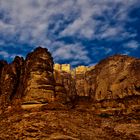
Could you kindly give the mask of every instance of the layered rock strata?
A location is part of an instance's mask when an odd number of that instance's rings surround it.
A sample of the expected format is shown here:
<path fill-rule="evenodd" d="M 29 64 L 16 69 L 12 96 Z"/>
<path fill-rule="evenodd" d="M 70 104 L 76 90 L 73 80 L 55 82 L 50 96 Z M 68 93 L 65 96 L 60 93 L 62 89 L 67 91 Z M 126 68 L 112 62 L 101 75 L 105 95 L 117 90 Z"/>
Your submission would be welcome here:
<path fill-rule="evenodd" d="M 131 107 L 136 105 L 140 105 L 140 60 L 131 57 L 120 55 L 115 55 L 117 56 L 113 56 L 101 61 L 100 63 L 96 65 L 94 69 L 86 73 L 86 77 L 89 78 L 88 80 L 91 87 L 93 91 L 92 98 L 95 102 L 101 104 L 95 104 L 98 106 L 96 107 L 111 108 L 124 108 Z"/>
<path fill-rule="evenodd" d="M 3 109 L 10 105 L 15 104 L 19 99 L 21 103 L 38 103 L 51 102 L 54 100 L 55 94 L 55 82 L 53 74 L 53 59 L 47 49 L 39 47 L 32 52 L 28 54 L 25 60 L 24 59 L 17 56 L 11 64 L 6 64 L 8 63 L 4 61 L 0 61 L 0 105 L 2 109 Z"/>
<path fill-rule="evenodd" d="M 132 107 L 133 108 L 138 107 L 140 104 L 140 60 L 138 59 L 127 56 L 121 55 L 116 55 L 105 59 L 95 66 L 91 67 L 79 66 L 72 70 L 68 67 L 65 65 L 67 72 L 65 70 L 65 73 L 70 74 L 65 77 L 64 75 L 64 71 L 62 71 L 62 65 L 57 64 L 55 69 L 55 75 L 57 72 L 58 76 L 57 75 L 55 79 L 59 83 L 62 88 L 63 86 L 66 95 L 70 94 L 70 90 L 72 85 L 70 81 L 74 81 L 73 87 L 75 88 L 75 92 L 72 92 L 72 96 L 78 98 L 78 100 L 81 98 L 90 99 L 95 106 L 95 108 L 114 108 L 123 109 Z M 70 82 L 66 82 L 67 79 Z M 64 95 L 62 91 L 61 90 L 62 95 Z M 65 81 L 64 83 L 62 82 Z"/>
<path fill-rule="evenodd" d="M 21 70 L 21 66 L 23 63 L 23 58 L 21 58 L 17 56 L 11 64 L 4 63 L 4 64 L 1 70 L 0 82 L 1 86 L 0 91 L 1 92 L 0 101 L 1 106 L 5 108 L 10 102 L 11 104 L 12 99 L 18 95 L 18 91 L 20 80 Z"/>
<path fill-rule="evenodd" d="M 48 51 L 47 49 L 39 47 L 32 52 L 28 54 L 25 61 L 24 70 L 23 85 L 24 83 L 24 101 L 27 102 L 34 101 L 43 102 L 50 102 L 54 100 L 55 90 L 55 83 L 53 75 L 53 59 L 51 55 Z"/>
<path fill-rule="evenodd" d="M 15 57 L 14 61 L 10 64 L 4 61 L 0 61 L 0 105 L 4 108 L 18 99 L 23 103 L 46 103 L 50 102 L 65 103 L 71 102 L 73 104 L 80 99 L 90 99 L 90 103 L 94 104 L 95 108 L 134 108 L 140 105 L 140 60 L 132 57 L 121 55 L 116 55 L 105 59 L 100 62 L 96 66 L 90 67 L 80 66 L 72 70 L 69 64 L 54 64 L 53 59 L 51 55 L 46 48 L 37 47 L 33 52 L 28 54 L 25 60 L 20 57 Z"/>
<path fill-rule="evenodd" d="M 57 86 L 61 87 L 62 89 L 63 87 L 63 91 L 61 90 L 62 91 L 58 90 L 61 92 L 65 93 L 69 96 L 80 96 L 78 97 L 85 96 L 89 96 L 89 92 L 88 89 L 89 91 L 88 82 L 86 80 L 86 72 L 90 70 L 91 68 L 85 66 L 81 66 L 74 68 L 76 69 L 71 69 L 70 65 L 68 64 L 55 64 L 54 67 L 54 75 L 56 82 L 56 93 L 57 91 Z"/>
<path fill-rule="evenodd" d="M 76 89 L 75 88 L 74 80 L 71 74 L 71 69 L 69 64 L 55 64 L 54 67 L 54 73 L 55 83 L 56 81 L 55 86 L 56 101 L 57 100 L 58 100 L 64 103 L 68 101 L 76 95 L 76 92 L 72 90 Z"/>

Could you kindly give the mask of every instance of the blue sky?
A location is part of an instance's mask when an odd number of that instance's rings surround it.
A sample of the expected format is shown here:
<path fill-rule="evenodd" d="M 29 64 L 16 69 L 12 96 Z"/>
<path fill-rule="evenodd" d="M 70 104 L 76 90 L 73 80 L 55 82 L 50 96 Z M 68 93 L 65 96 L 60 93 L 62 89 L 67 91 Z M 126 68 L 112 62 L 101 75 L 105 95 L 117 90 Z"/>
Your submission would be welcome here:
<path fill-rule="evenodd" d="M 102 59 L 111 55 L 118 54 L 125 54 L 136 57 L 140 58 L 140 0 L 0 0 L 0 59 L 4 59 L 11 62 L 16 55 L 25 57 L 28 53 L 38 46 L 46 47 L 51 52 L 55 62 L 60 63 L 69 63 L 73 66 L 82 65 L 93 65 L 97 63 Z"/>

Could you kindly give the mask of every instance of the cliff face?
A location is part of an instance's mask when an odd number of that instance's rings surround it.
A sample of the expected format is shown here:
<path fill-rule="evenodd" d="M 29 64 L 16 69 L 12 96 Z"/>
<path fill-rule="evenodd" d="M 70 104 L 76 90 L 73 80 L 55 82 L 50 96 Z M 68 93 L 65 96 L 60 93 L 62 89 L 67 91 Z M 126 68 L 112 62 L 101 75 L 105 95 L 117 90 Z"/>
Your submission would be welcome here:
<path fill-rule="evenodd" d="M 25 61 L 24 70 L 23 84 L 24 88 L 24 101 L 26 102 L 30 101 L 49 102 L 53 100 L 54 96 L 54 88 L 55 83 L 53 75 L 53 59 L 47 49 L 44 49 L 40 47 L 36 49 L 32 52 L 33 53 L 28 54 Z"/>
<path fill-rule="evenodd" d="M 140 69 L 140 61 L 126 56 L 115 56 L 107 60 L 102 64 L 100 63 L 97 67 L 97 68 L 99 71 L 99 73 L 97 73 L 96 81 L 95 86 L 96 84 L 96 93 L 95 98 L 96 100 L 113 99 L 123 98 L 129 96 L 134 95 L 138 95 L 140 94 L 137 90 L 137 85 L 139 88 L 140 84 L 139 82 L 140 80 L 140 76 L 139 78 L 140 72 L 139 70 L 139 72 L 136 70 L 135 72 L 135 66 L 138 69 Z M 136 65 L 137 63 L 137 66 Z"/>
<path fill-rule="evenodd" d="M 6 108 L 9 105 L 14 104 L 17 99 L 21 102 L 49 102 L 53 100 L 54 99 L 55 83 L 53 73 L 53 59 L 47 49 L 42 49 L 44 48 L 39 47 L 29 54 L 27 56 L 25 60 L 24 59 L 17 56 L 11 64 L 8 64 L 4 61 L 0 61 L 0 105 L 2 109 Z"/>
<path fill-rule="evenodd" d="M 89 80 L 90 86 L 93 90 L 92 99 L 97 102 L 101 102 L 100 107 L 123 107 L 135 105 L 140 105 L 140 60 L 130 57 L 121 55 L 117 55 L 108 58 L 102 61 L 94 67 L 96 68 L 92 70 L 87 73 L 87 77 L 89 77 Z"/>
<path fill-rule="evenodd" d="M 0 105 L 5 107 L 12 103 L 17 99 L 20 99 L 22 103 L 30 103 L 28 102 L 37 103 L 55 102 L 64 103 L 73 102 L 75 105 L 75 101 L 82 99 L 88 99 L 94 104 L 95 108 L 124 108 L 130 106 L 140 105 L 140 60 L 131 57 L 120 55 L 113 56 L 103 60 L 95 66 L 91 67 L 80 66 L 72 70 L 69 64 L 54 64 L 53 59 L 51 55 L 48 50 L 44 48 L 39 47 L 32 52 L 28 54 L 25 60 L 17 56 L 11 64 L 8 64 L 4 61 L 0 61 Z"/>
<path fill-rule="evenodd" d="M 79 66 L 72 70 L 71 71 L 70 66 L 56 64 L 55 67 L 55 75 L 56 83 L 58 83 L 62 90 L 63 87 L 63 92 L 61 91 L 62 95 L 66 94 L 66 96 L 73 97 L 77 97 L 78 101 L 79 100 L 83 98 L 88 99 L 94 104 L 95 108 L 127 108 L 130 106 L 134 106 L 140 105 L 140 60 L 130 57 L 122 55 L 116 55 L 103 60 L 98 64 L 96 66 L 92 67 Z M 70 93 L 71 89 L 75 89 L 74 92 Z M 62 66 L 66 68 L 63 68 L 65 71 L 62 70 Z"/>
<path fill-rule="evenodd" d="M 95 66 L 91 67 L 79 66 L 72 70 L 69 64 L 53 64 L 53 59 L 47 49 L 39 47 L 32 52 L 28 54 L 25 60 L 20 57 L 15 57 L 14 61 L 10 64 L 5 61 L 0 61 L 0 139 L 4 140 L 11 139 L 19 140 L 19 139 L 48 139 L 53 140 L 64 139 L 78 140 L 85 139 L 83 140 L 106 139 L 131 139 L 140 140 L 140 63 L 140 59 L 119 55 L 112 56 L 103 60 Z"/>
<path fill-rule="evenodd" d="M 86 72 L 90 70 L 90 68 L 85 66 L 79 66 L 74 69 L 71 69 L 71 66 L 68 64 L 55 64 L 54 67 L 54 76 L 56 81 L 56 85 L 60 85 L 65 88 L 63 91 L 64 92 L 70 96 L 70 95 L 85 96 L 89 96 L 88 93 L 88 83 L 86 79 Z M 72 86 L 74 89 L 75 87 L 75 91 L 71 91 Z M 57 89 L 56 90 L 57 92 Z"/>
<path fill-rule="evenodd" d="M 0 78 L 1 79 L 2 75 L 2 71 L 3 67 L 8 63 L 5 61 L 0 61 Z M 1 85 L 0 87 L 0 96 L 2 94 L 1 90 Z M 0 86 L 2 81 L 0 80 Z"/>
<path fill-rule="evenodd" d="M 0 101 L 1 106 L 5 108 L 10 102 L 11 104 L 12 99 L 19 93 L 17 93 L 18 91 L 20 79 L 21 70 L 21 66 L 23 61 L 22 61 L 23 59 L 19 57 L 15 57 L 14 61 L 11 64 L 3 63 L 3 67 L 1 67 L 1 71 L 0 82 L 1 86 L 0 91 L 1 92 Z"/>
<path fill-rule="evenodd" d="M 74 82 L 75 82 L 72 73 L 71 75 L 71 71 L 70 64 L 55 64 L 54 67 L 54 76 L 56 84 L 55 83 L 55 88 L 56 100 L 60 101 L 64 103 L 71 100 L 72 98 L 76 96 L 76 91 Z"/>
<path fill-rule="evenodd" d="M 86 80 L 86 72 L 89 71 L 89 68 L 85 66 L 79 66 L 75 68 L 76 83 L 76 88 L 77 94 L 80 98 L 82 96 L 89 97 L 89 87 L 88 80 Z"/>

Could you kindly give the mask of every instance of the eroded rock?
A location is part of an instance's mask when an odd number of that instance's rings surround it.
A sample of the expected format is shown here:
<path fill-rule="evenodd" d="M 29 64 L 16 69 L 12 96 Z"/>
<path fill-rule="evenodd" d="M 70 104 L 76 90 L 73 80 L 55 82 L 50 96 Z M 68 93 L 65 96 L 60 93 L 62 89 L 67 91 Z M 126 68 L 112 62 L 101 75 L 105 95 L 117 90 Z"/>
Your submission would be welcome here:
<path fill-rule="evenodd" d="M 27 55 L 25 62 L 24 71 L 24 76 L 23 81 L 25 89 L 24 92 L 24 100 L 25 102 L 29 101 L 33 101 L 48 102 L 52 101 L 54 98 L 55 86 L 54 88 L 55 83 L 53 73 L 53 59 L 51 55 L 46 48 L 44 48 L 38 47 L 38 48 L 34 50 L 34 51 Z"/>
<path fill-rule="evenodd" d="M 121 55 L 117 55 L 108 58 L 102 61 L 98 64 L 96 65 L 94 70 L 91 71 L 86 75 L 90 77 L 89 81 L 91 82 L 91 86 L 93 90 L 94 96 L 91 97 L 97 102 L 100 102 L 102 107 L 118 107 L 123 108 L 121 107 L 125 105 L 127 107 L 133 105 L 139 105 L 140 103 L 140 60 L 130 57 Z"/>
<path fill-rule="evenodd" d="M 11 103 L 13 99 L 17 94 L 17 90 L 19 86 L 20 81 L 21 67 L 23 63 L 23 58 L 21 58 L 17 56 L 11 64 L 5 64 L 2 69 L 1 74 L 0 80 L 1 84 L 1 88 L 0 91 L 1 89 L 0 103 L 2 108 L 4 108 L 10 104 L 8 103 Z"/>

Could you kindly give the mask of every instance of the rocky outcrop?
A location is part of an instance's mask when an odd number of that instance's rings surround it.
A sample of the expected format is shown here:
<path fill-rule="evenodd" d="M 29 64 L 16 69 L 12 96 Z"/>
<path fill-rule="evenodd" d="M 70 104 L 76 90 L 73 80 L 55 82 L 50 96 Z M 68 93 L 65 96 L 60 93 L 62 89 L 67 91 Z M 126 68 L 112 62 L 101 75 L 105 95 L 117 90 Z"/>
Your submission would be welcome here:
<path fill-rule="evenodd" d="M 8 64 L 4 61 L 0 61 L 0 105 L 2 109 L 2 110 L 8 106 L 14 104 L 15 107 L 16 102 L 20 100 L 20 103 L 35 102 L 50 102 L 54 100 L 55 92 L 55 82 L 53 74 L 53 59 L 47 49 L 39 47 L 29 54 L 27 56 L 25 60 L 24 59 L 17 56 L 11 64 Z"/>
<path fill-rule="evenodd" d="M 98 64 L 96 65 L 94 69 L 88 72 L 86 76 L 89 78 L 89 84 L 93 91 L 92 95 L 92 99 L 97 102 L 101 102 L 100 106 L 105 107 L 119 107 L 123 107 L 135 105 L 140 105 L 140 60 L 130 57 L 122 55 L 117 55 L 108 58 L 102 61 Z"/>
<path fill-rule="evenodd" d="M 1 60 L 0 63 L 0 78 L 1 79 L 3 67 L 8 63 L 5 61 Z M 1 85 L 0 87 L 0 96 L 2 93 L 1 92 Z M 0 86 L 2 82 L 1 80 L 0 80 Z"/>
<path fill-rule="evenodd" d="M 56 94 L 60 95 L 61 93 L 61 96 L 66 94 L 66 98 L 85 97 L 83 96 L 88 97 L 89 95 L 89 88 L 88 83 L 85 76 L 86 72 L 91 68 L 84 66 L 79 66 L 74 69 L 71 69 L 71 66 L 68 64 L 55 64 L 54 67 L 54 75 L 56 82 L 56 89 L 55 87 Z"/>
<path fill-rule="evenodd" d="M 55 83 L 56 81 L 55 86 L 55 93 L 56 97 L 55 97 L 57 101 L 62 101 L 60 102 L 64 103 L 71 100 L 76 94 L 77 93 L 72 90 L 75 89 L 75 84 L 73 85 L 74 80 L 71 73 L 71 69 L 69 64 L 55 64 L 54 67 L 54 73 Z"/>
<path fill-rule="evenodd" d="M 23 64 L 22 61 L 23 63 L 23 58 L 21 58 L 17 56 L 11 64 L 8 64 L 4 63 L 4 65 L 1 71 L 1 75 L 0 80 L 1 86 L 0 91 L 1 89 L 0 103 L 2 108 L 5 108 L 10 102 L 11 104 L 12 99 L 17 95 L 17 90 L 19 86 L 20 81 L 21 65 Z"/>
<path fill-rule="evenodd" d="M 53 73 L 53 59 L 51 55 L 46 48 L 43 48 L 39 47 L 32 52 L 28 54 L 25 61 L 24 70 L 23 84 L 24 88 L 24 102 L 31 102 L 35 101 L 40 102 L 52 102 L 50 101 L 54 100 L 55 88 L 55 83 Z"/>
<path fill-rule="evenodd" d="M 140 105 L 140 59 L 133 58 L 128 56 L 118 55 L 112 56 L 103 60 L 95 66 L 91 67 L 81 66 L 71 69 L 70 64 L 54 64 L 53 59 L 51 55 L 46 48 L 37 47 L 33 52 L 28 54 L 25 60 L 17 56 L 11 64 L 8 64 L 4 61 L 0 61 L 0 104 L 6 106 L 10 103 L 14 103 L 18 99 L 23 103 L 48 103 L 53 102 L 58 103 L 57 106 L 61 106 L 63 104 L 70 103 L 74 104 L 80 100 L 80 104 L 83 104 L 84 100 L 89 103 L 94 105 L 95 108 L 129 108 L 133 106 L 134 108 L 138 105 Z"/>
<path fill-rule="evenodd" d="M 0 63 L 0 75 L 1 77 L 3 67 L 7 64 L 7 62 L 3 60 L 1 60 Z"/>
<path fill-rule="evenodd" d="M 88 71 L 88 67 L 84 66 L 79 66 L 74 69 L 76 78 L 76 88 L 77 94 L 79 97 L 82 96 L 88 96 L 88 90 L 87 92 L 88 85 L 86 79 L 86 72 Z"/>

